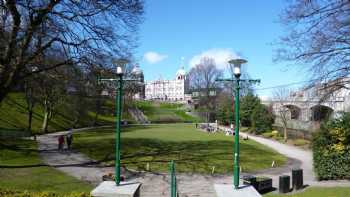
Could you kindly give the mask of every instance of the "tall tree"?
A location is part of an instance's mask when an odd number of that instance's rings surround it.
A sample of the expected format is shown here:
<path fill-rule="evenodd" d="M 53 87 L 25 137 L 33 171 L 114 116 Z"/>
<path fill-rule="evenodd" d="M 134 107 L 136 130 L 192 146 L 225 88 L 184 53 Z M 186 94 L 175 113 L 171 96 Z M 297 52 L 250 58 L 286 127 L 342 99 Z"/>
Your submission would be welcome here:
<path fill-rule="evenodd" d="M 96 65 L 103 67 L 107 67 L 112 64 L 110 57 L 129 57 L 131 50 L 135 45 L 136 33 L 138 26 L 142 21 L 143 7 L 143 0 L 125 0 L 121 1 L 111 0 L 100 1 L 92 0 L 77 1 L 73 0 L 25 0 L 21 1 L 11 0 L 0 0 L 0 95 L 0 101 L 20 82 L 26 77 L 59 67 L 63 65 L 72 64 L 83 66 Z M 42 57 L 49 55 L 58 55 L 62 58 L 54 64 L 46 64 Z M 31 67 L 38 67 L 34 72 Z"/>
<path fill-rule="evenodd" d="M 338 80 L 349 76 L 350 72 L 350 60 L 349 56 L 350 52 L 350 1 L 346 0 L 290 0 L 281 15 L 281 23 L 286 26 L 288 33 L 280 39 L 280 45 L 276 55 L 277 60 L 282 60 L 293 61 L 297 63 L 303 63 L 308 66 L 307 68 L 313 75 L 315 82 L 324 82 L 333 81 L 329 85 L 336 88 L 326 88 L 330 91 L 335 91 L 340 88 L 344 88 L 350 81 L 349 79 L 345 80 Z"/>
<path fill-rule="evenodd" d="M 222 70 L 218 69 L 216 66 L 215 60 L 211 58 L 205 57 L 201 59 L 199 64 L 198 64 L 190 70 L 189 75 L 190 87 L 193 91 L 197 91 L 200 93 L 199 100 L 199 105 L 205 108 L 209 112 L 213 111 L 215 108 L 216 104 L 216 95 L 212 95 L 213 91 L 217 91 L 215 92 L 218 93 L 219 83 L 215 80 L 219 78 L 223 75 L 223 74 Z"/>

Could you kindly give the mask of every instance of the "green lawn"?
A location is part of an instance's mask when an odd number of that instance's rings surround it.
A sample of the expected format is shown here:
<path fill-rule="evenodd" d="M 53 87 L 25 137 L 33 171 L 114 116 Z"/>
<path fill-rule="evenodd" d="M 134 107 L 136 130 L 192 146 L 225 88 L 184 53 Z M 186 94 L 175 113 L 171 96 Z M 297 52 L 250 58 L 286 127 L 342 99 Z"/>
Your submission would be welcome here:
<path fill-rule="evenodd" d="M 138 126 L 123 128 L 122 139 L 122 164 L 130 168 L 141 170 L 145 170 L 147 163 L 150 164 L 151 171 L 164 172 L 168 171 L 168 162 L 175 159 L 178 172 L 189 172 L 206 173 L 211 172 L 213 165 L 216 173 L 232 173 L 232 158 L 233 136 L 229 137 L 222 134 L 209 134 L 195 129 L 193 124 L 168 124 L 165 125 Z M 113 163 L 114 159 L 114 131 L 109 129 L 100 129 L 75 134 L 74 148 L 84 153 L 97 160 L 103 160 L 108 163 Z M 248 141 L 241 140 L 241 165 L 243 171 L 253 171 L 270 167 L 274 160 L 279 166 L 286 162 L 286 158 L 267 147 L 250 140 Z"/>
<path fill-rule="evenodd" d="M 332 187 L 328 188 L 320 187 L 311 187 L 302 192 L 294 194 L 267 194 L 263 196 L 265 197 L 346 197 L 350 196 L 350 188 L 348 187 Z"/>
<path fill-rule="evenodd" d="M 85 192 L 89 193 L 93 187 L 85 182 L 80 181 L 57 170 L 51 167 L 41 166 L 42 162 L 38 155 L 35 141 L 16 139 L 17 140 L 1 139 L 0 144 L 0 190 L 12 190 L 23 191 L 25 190 L 38 192 L 47 191 L 62 194 L 73 192 Z"/>
<path fill-rule="evenodd" d="M 169 103 L 156 102 L 148 101 L 136 101 L 135 103 L 136 107 L 140 109 L 147 117 L 152 123 L 164 123 L 185 122 L 197 122 L 200 120 L 197 118 L 187 114 L 183 104 Z"/>

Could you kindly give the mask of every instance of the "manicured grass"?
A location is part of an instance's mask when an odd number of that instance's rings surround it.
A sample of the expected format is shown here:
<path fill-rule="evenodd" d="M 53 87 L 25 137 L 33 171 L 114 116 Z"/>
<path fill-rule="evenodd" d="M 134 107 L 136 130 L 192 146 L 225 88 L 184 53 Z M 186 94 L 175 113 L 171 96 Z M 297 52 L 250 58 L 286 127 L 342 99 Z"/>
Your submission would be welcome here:
<path fill-rule="evenodd" d="M 193 124 L 169 124 L 165 125 L 136 126 L 123 128 L 122 137 L 122 165 L 139 170 L 145 170 L 148 162 L 151 171 L 164 172 L 168 172 L 168 162 L 171 160 L 176 160 L 177 172 L 185 172 L 208 173 L 212 172 L 212 167 L 215 166 L 215 173 L 232 173 L 232 159 L 233 137 L 220 134 L 209 134 L 196 129 Z M 114 150 L 115 145 L 114 131 L 109 129 L 100 129 L 75 134 L 74 148 L 97 160 L 102 160 L 108 163 L 114 163 Z M 280 166 L 286 162 L 286 158 L 267 147 L 250 140 L 247 141 L 241 140 L 241 162 L 242 170 L 246 172 L 269 168 L 273 160 Z"/>
<path fill-rule="evenodd" d="M 0 144 L 0 190 L 12 190 L 21 191 L 25 190 L 32 191 L 44 191 L 55 192 L 60 194 L 73 192 L 91 192 L 92 186 L 84 182 L 80 181 L 57 170 L 51 167 L 43 166 L 40 158 L 39 158 L 35 142 L 31 140 L 15 139 L 17 140 L 1 139 Z"/>
<path fill-rule="evenodd" d="M 306 190 L 299 193 L 293 194 L 267 194 L 263 196 L 265 197 L 345 197 L 350 196 L 350 188 L 348 187 L 332 187 L 328 188 L 320 187 L 313 187 L 306 189 Z"/>
<path fill-rule="evenodd" d="M 136 101 L 135 103 L 136 107 L 143 111 L 143 112 L 152 123 L 165 123 L 186 122 L 197 122 L 200 120 L 196 117 L 194 117 L 190 115 L 186 114 L 183 104 L 169 103 L 156 102 L 148 101 Z"/>

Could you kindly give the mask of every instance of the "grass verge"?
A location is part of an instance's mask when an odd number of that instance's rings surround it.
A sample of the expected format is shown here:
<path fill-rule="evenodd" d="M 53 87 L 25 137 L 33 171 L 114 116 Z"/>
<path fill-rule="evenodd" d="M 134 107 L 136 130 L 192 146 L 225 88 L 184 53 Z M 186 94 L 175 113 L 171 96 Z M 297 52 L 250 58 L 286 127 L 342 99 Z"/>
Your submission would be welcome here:
<path fill-rule="evenodd" d="M 91 192 L 92 186 L 73 177 L 67 175 L 53 168 L 44 165 L 39 157 L 35 141 L 19 139 L 14 140 L 4 139 L 0 139 L 0 190 L 24 191 L 25 190 L 35 192 L 54 192 L 61 195 L 73 192 Z"/>
<path fill-rule="evenodd" d="M 265 197 L 345 197 L 350 196 L 350 188 L 348 187 L 310 187 L 304 191 L 293 194 L 267 194 L 263 196 Z"/>

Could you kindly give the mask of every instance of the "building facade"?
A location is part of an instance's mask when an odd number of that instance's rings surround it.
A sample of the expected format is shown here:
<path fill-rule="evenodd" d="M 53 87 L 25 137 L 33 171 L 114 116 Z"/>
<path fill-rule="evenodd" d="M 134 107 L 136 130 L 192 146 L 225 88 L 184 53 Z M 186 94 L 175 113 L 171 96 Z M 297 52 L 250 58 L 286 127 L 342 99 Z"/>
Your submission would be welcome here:
<path fill-rule="evenodd" d="M 175 79 L 171 80 L 158 79 L 158 80 L 151 81 L 147 81 L 145 84 L 145 99 L 148 100 L 157 100 L 173 102 L 188 102 L 191 98 L 190 94 L 186 94 L 188 90 L 189 86 L 189 82 L 185 71 L 183 67 L 176 72 Z"/>
<path fill-rule="evenodd" d="M 271 105 L 274 113 L 276 116 L 275 125 L 282 126 L 281 114 L 285 112 L 288 122 L 287 127 L 291 129 L 309 131 L 315 131 L 320 127 L 320 123 L 329 119 L 336 118 L 345 112 L 350 112 L 350 85 L 346 84 L 344 88 L 337 89 L 336 91 L 330 91 L 327 87 L 335 87 L 331 84 L 318 84 L 318 85 L 300 90 L 301 91 L 290 92 L 288 96 L 284 99 L 274 99 L 262 101 L 265 105 Z M 346 78 L 345 80 L 350 80 Z"/>

